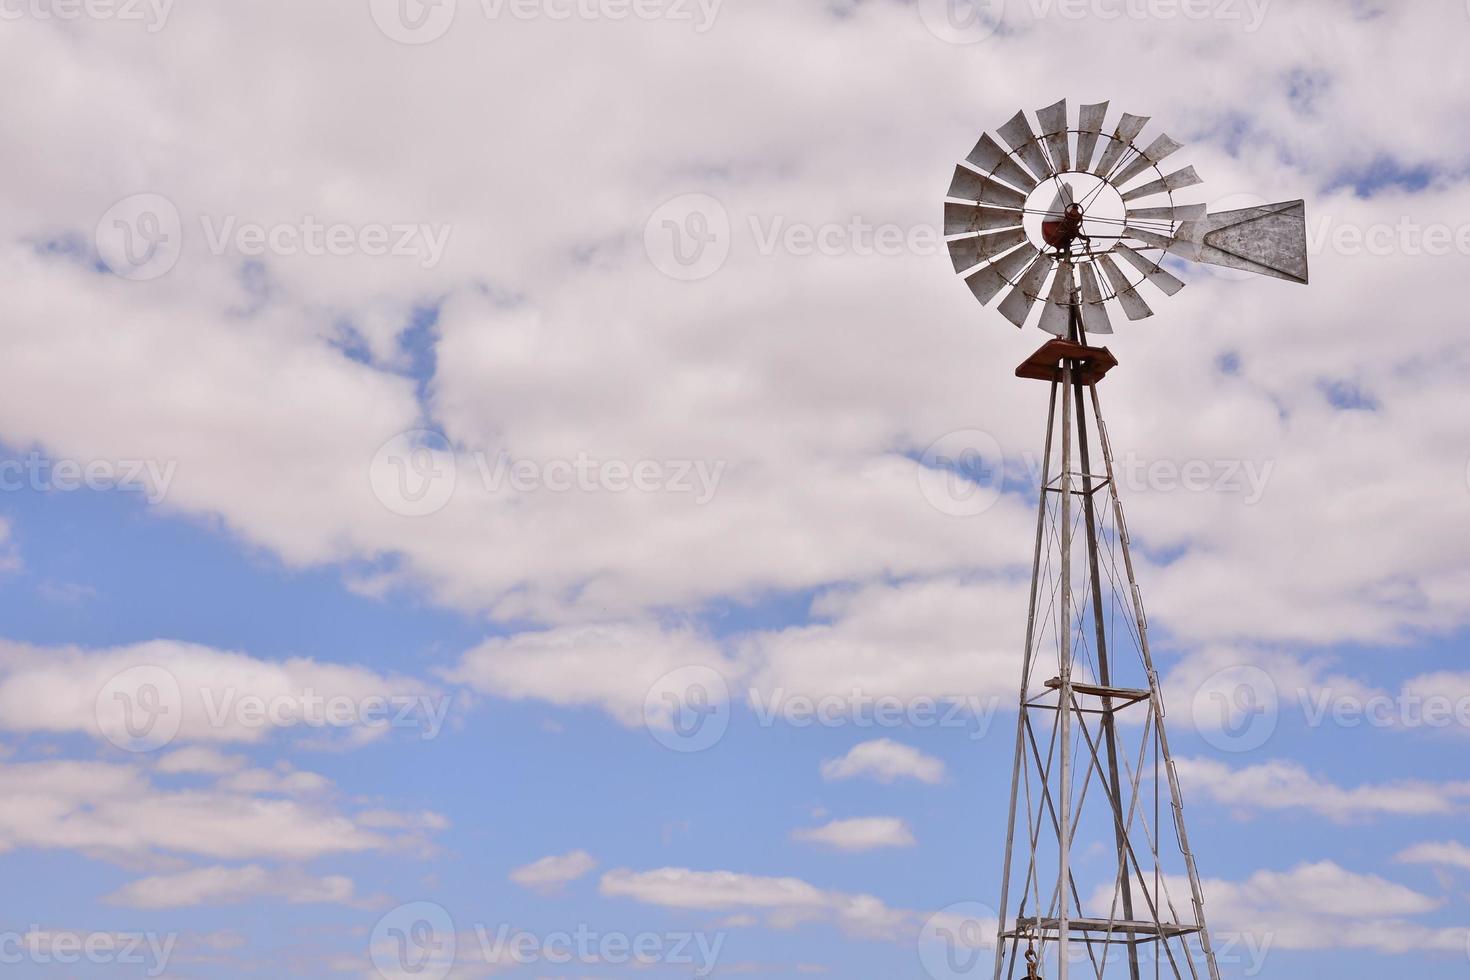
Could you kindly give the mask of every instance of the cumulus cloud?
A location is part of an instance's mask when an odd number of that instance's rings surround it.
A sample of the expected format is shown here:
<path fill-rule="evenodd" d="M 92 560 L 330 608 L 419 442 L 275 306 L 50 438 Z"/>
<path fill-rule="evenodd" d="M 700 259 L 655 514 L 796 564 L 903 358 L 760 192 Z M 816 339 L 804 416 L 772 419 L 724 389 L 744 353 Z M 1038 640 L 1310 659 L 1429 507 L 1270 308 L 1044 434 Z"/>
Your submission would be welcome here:
<path fill-rule="evenodd" d="M 514 700 L 535 699 L 566 707 L 590 706 L 602 710 L 626 726 L 643 725 L 650 696 L 673 672 L 692 667 L 706 667 L 722 680 L 738 673 L 714 643 L 688 628 L 663 628 L 654 623 L 642 622 L 565 627 L 490 639 L 465 654 L 458 666 L 444 676 L 480 692 Z M 728 698 L 728 685 L 725 692 L 710 692 L 713 697 Z"/>
<path fill-rule="evenodd" d="M 1436 783 L 1417 781 L 1405 781 L 1344 787 L 1312 773 L 1299 763 L 1283 760 L 1275 760 L 1234 769 L 1218 761 L 1199 758 L 1178 758 L 1175 765 L 1191 798 L 1208 800 L 1240 812 L 1299 810 L 1341 822 L 1385 816 L 1426 816 L 1459 812 L 1470 797 L 1470 782 Z"/>
<path fill-rule="evenodd" d="M 105 900 L 112 904 L 130 907 L 155 909 L 230 904 L 266 899 L 284 901 L 290 904 L 350 904 L 354 901 L 355 886 L 350 878 L 339 876 L 316 877 L 295 869 L 271 869 L 256 864 L 238 867 L 220 866 L 201 867 L 178 873 L 151 876 L 131 882 L 109 895 Z"/>
<path fill-rule="evenodd" d="M 970 522 L 936 512 L 919 494 L 912 454 L 957 428 L 990 429 L 1011 457 L 1037 449 L 1040 394 L 1008 376 L 1037 338 L 998 329 L 949 275 L 942 249 L 800 255 L 758 249 L 751 224 L 930 226 L 952 161 L 1027 97 L 1005 95 L 1004 79 L 1024 76 L 1039 43 L 1086 49 L 1054 79 L 1058 91 L 1086 92 L 1106 68 L 1115 104 L 1167 120 L 1207 179 L 1202 196 L 1311 197 L 1316 286 L 1232 282 L 1200 271 L 1164 313 L 1180 331 L 1142 325 L 1112 341 L 1134 383 L 1107 390 L 1116 443 L 1146 459 L 1275 462 L 1260 500 L 1144 487 L 1131 516 L 1138 538 L 1183 552 L 1147 582 L 1158 621 L 1194 641 L 1239 636 L 1309 642 L 1387 637 L 1462 622 L 1470 603 L 1459 529 L 1434 520 L 1464 502 L 1463 463 L 1435 450 L 1464 441 L 1456 393 L 1464 358 L 1433 304 L 1456 255 L 1354 254 L 1331 231 L 1464 213 L 1465 185 L 1447 177 L 1463 154 L 1453 94 L 1412 76 L 1385 92 L 1362 58 L 1452 62 L 1464 11 L 1386 6 L 1358 19 L 1322 1 L 1272 6 L 1256 32 L 1232 22 L 1010 16 L 1009 34 L 983 51 L 994 84 L 972 91 L 976 49 L 933 38 L 912 4 L 882 1 L 843 9 L 755 2 L 725 8 L 714 30 L 663 44 L 664 34 L 585 22 L 500 27 L 468 16 L 424 58 L 384 37 L 356 5 L 203 7 L 169 25 L 170 39 L 234 35 L 241 64 L 269 63 L 295 100 L 289 108 L 223 70 L 217 91 L 170 98 L 181 52 L 86 21 L 30 33 L 31 56 L 70 69 L 10 122 L 17 142 L 33 148 L 5 210 L 8 240 L 73 246 L 6 250 L 8 296 L 0 404 L 6 441 L 76 458 L 128 456 L 180 463 L 162 507 L 220 518 L 229 530 L 302 566 L 360 560 L 363 587 L 420 586 L 455 606 L 548 620 L 623 617 L 722 596 L 1008 567 L 1025 560 L 1026 500 L 1008 497 Z M 518 134 L 524 146 L 595 148 L 599 193 L 573 210 L 545 209 L 585 175 L 586 153 L 476 153 L 454 105 L 405 103 L 392 70 L 406 61 L 432 91 L 493 90 L 519 84 L 579 44 L 666 77 L 719 78 L 698 97 L 605 72 L 602 57 L 578 60 L 566 84 L 599 98 L 573 100 L 551 117 L 512 100 L 479 104 L 477 134 Z M 297 225 L 308 215 L 358 226 L 380 221 L 453 226 L 442 260 L 212 251 L 201 220 Z M 713 498 L 675 491 L 563 493 L 486 487 L 478 462 L 505 452 L 524 460 L 725 464 Z M 184 253 L 174 274 L 144 284 L 98 275 L 84 243 L 112 203 L 143 190 L 165 194 L 182 213 Z M 724 269 L 693 286 L 665 278 L 641 252 L 643 222 L 666 198 L 693 189 L 720 199 L 738 236 Z M 410 519 L 377 499 L 372 460 L 396 435 L 438 426 L 459 481 L 442 511 Z M 1111 71 L 1118 62 L 1194 71 L 1197 45 L 1223 63 L 1251 63 L 1207 102 Z M 123 166 L 100 177 L 88 163 L 142 132 L 208 134 L 140 174 Z M 817 45 L 864 52 L 865 73 L 775 72 L 749 52 L 773 38 L 792 65 Z M 434 306 L 436 370 L 422 397 L 398 343 L 419 307 Z M 1350 181 L 1384 164 L 1430 170 L 1427 187 L 1357 195 Z M 1373 409 L 1347 411 L 1322 395 L 1325 381 L 1365 391 Z M 348 91 L 316 70 L 322 65 L 373 65 Z M 1392 116 L 1405 103 L 1417 110 L 1391 133 L 1339 121 Z M 392 152 L 359 153 L 361 132 L 397 134 Z M 125 97 L 104 108 L 77 94 L 120 83 Z M 640 108 L 612 127 L 605 107 L 636 96 Z M 915 112 L 915 92 L 966 93 Z M 782 112 L 750 114 L 749 92 L 763 92 Z M 1424 326 L 1411 332 L 1379 327 L 1406 317 Z M 241 107 L 227 120 L 214 111 L 221 98 Z M 1288 531 L 1313 547 L 1281 550 Z M 1321 507 L 1320 486 L 1346 489 Z"/>
<path fill-rule="evenodd" d="M 823 761 L 821 768 L 823 778 L 830 781 L 867 777 L 883 783 L 890 783 L 908 777 L 929 784 L 937 784 L 945 778 L 946 770 L 944 763 L 909 746 L 887 739 L 878 739 L 857 744 L 843 757 Z"/>
<path fill-rule="evenodd" d="M 261 794 L 261 787 L 233 788 L 225 784 L 193 789 L 167 789 L 153 782 L 142 766 L 96 762 L 55 761 L 0 764 L 0 851 L 24 847 L 73 850 L 122 862 L 153 855 L 197 856 L 228 860 L 257 859 L 305 860 L 328 855 L 387 850 L 418 844 L 419 834 L 391 833 L 372 827 L 325 799 L 301 799 Z"/>
<path fill-rule="evenodd" d="M 1463 953 L 1470 929 L 1434 926 L 1415 920 L 1441 908 L 1442 901 L 1381 877 L 1350 871 L 1333 862 L 1304 863 L 1284 872 L 1261 870 L 1238 882 L 1207 880 L 1203 883 L 1213 930 L 1244 933 L 1267 938 L 1276 948 L 1298 950 L 1350 948 L 1396 953 L 1429 951 Z M 1170 887 L 1178 894 L 1187 894 L 1187 882 L 1177 881 Z"/>
<path fill-rule="evenodd" d="M 785 929 L 808 922 L 830 922 L 855 937 L 893 941 L 913 941 L 924 918 L 918 913 L 890 908 L 876 897 L 821 889 L 802 880 L 789 877 L 775 878 L 724 871 L 698 871 L 682 868 L 665 868 L 641 873 L 621 868 L 605 873 L 600 884 L 601 894 L 668 908 L 728 912 L 744 911 L 764 915 L 769 925 Z"/>
<path fill-rule="evenodd" d="M 886 848 L 904 848 L 917 846 L 917 841 L 905 820 L 894 817 L 868 817 L 832 821 L 820 827 L 799 829 L 791 833 L 794 840 L 821 845 L 843 851 L 858 852 Z"/>
<path fill-rule="evenodd" d="M 1460 870 L 1470 870 L 1470 847 L 1455 841 L 1435 841 L 1420 843 L 1407 848 L 1397 856 L 1397 860 L 1404 863 L 1429 865 Z"/>
<path fill-rule="evenodd" d="M 586 875 L 597 867 L 597 860 L 585 851 L 578 850 L 562 855 L 549 856 L 515 869 L 509 875 L 510 880 L 526 888 L 543 893 L 553 893 L 559 891 L 568 883 Z"/>
<path fill-rule="evenodd" d="M 399 725 L 426 737 L 438 733 L 450 703 L 432 684 L 403 677 L 388 677 L 362 667 L 300 658 L 272 661 L 195 644 L 163 640 L 112 648 L 40 647 L 0 642 L 0 726 L 15 732 L 86 733 L 126 748 L 157 749 L 175 742 L 256 743 L 284 729 L 322 736 L 343 733 L 349 745 L 377 738 Z M 172 756 L 164 766 L 228 765 L 224 756 L 198 754 Z"/>

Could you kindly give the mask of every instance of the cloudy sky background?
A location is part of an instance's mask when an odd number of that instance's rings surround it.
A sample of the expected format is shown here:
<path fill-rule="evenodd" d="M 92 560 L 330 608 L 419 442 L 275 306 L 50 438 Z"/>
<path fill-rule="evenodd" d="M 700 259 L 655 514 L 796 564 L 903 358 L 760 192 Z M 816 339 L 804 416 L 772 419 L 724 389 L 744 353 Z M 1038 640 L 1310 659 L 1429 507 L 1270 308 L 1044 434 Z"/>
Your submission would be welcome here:
<path fill-rule="evenodd" d="M 1470 966 L 1470 781 L 1462 765 L 1470 730 L 1470 438 L 1458 293 L 1470 253 L 1465 2 L 1011 0 L 978 8 L 893 0 L 397 4 L 363 0 L 68 7 L 8 4 L 0 23 L 7 160 L 0 252 L 0 479 L 0 863 L 0 955 L 14 976 L 686 976 L 705 964 L 732 975 L 948 978 L 935 931 L 996 903 L 1032 516 L 1027 464 L 1042 436 L 1045 390 L 1011 374 L 1043 337 L 977 307 L 944 256 L 935 228 L 951 170 L 983 130 L 1064 97 L 1155 117 L 1207 180 L 1191 197 L 1218 209 L 1307 198 L 1312 287 L 1192 270 L 1188 289 L 1108 342 L 1123 364 L 1103 390 L 1134 538 L 1213 927 L 1234 940 L 1226 976 L 1461 974 Z M 925 450 L 971 443 L 989 452 L 983 500 L 937 492 Z M 548 959 L 548 937 L 654 937 L 654 963 Z M 962 699 L 950 721 L 874 724 L 863 699 Z M 664 699 L 714 675 L 713 728 L 684 739 Z M 419 974 L 393 972 L 393 951 L 421 922 L 439 947 Z M 77 967 L 62 962 L 69 937 L 154 941 Z M 352 709 L 321 724 L 249 713 L 314 697 Z M 804 724 L 783 710 L 798 693 L 844 706 L 837 723 Z M 1263 711 L 1222 719 L 1216 696 L 1256 696 Z M 164 727 L 129 731 L 129 713 L 153 704 Z M 494 942 L 525 932 L 525 956 Z"/>

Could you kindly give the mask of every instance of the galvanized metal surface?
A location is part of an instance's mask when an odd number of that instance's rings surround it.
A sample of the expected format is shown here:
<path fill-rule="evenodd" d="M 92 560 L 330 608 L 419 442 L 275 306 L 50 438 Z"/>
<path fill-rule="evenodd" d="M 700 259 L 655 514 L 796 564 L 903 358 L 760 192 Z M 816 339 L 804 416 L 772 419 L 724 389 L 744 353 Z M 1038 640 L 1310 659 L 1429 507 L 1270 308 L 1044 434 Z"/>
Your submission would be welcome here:
<path fill-rule="evenodd" d="M 1163 268 L 1157 263 L 1147 258 L 1126 244 L 1120 244 L 1117 249 L 1118 253 L 1150 282 L 1168 295 L 1173 296 L 1185 287 L 1185 283 Z"/>
<path fill-rule="evenodd" d="M 973 268 L 981 262 L 1001 255 L 1026 242 L 1027 238 L 1024 229 L 1018 227 L 975 237 L 953 240 L 948 243 L 956 273 L 963 273 Z"/>
<path fill-rule="evenodd" d="M 1056 256 L 1038 253 L 1037 258 L 1003 300 L 998 309 L 1003 316 L 1019 328 L 1024 326 L 1025 321 L 1033 306 L 1040 301 L 1041 290 L 1047 275 L 1056 263 Z"/>
<path fill-rule="evenodd" d="M 1021 226 L 1023 216 L 1021 211 L 991 207 L 951 203 L 946 203 L 945 208 L 945 218 L 944 231 L 945 236 L 972 234 L 984 231 Z"/>
<path fill-rule="evenodd" d="M 1012 159 L 1006 151 L 999 146 L 989 134 L 983 134 L 966 160 L 977 169 L 992 174 L 1019 189 L 1028 192 L 1037 186 L 1038 180 L 1030 175 Z"/>
<path fill-rule="evenodd" d="M 1118 162 L 1131 147 L 1133 141 L 1137 138 L 1151 118 L 1125 113 L 1108 142 L 1102 156 L 1091 172 L 1097 176 L 1107 179 Z"/>
<path fill-rule="evenodd" d="M 997 131 L 1038 180 L 1043 180 L 1052 176 L 1055 172 L 1043 153 L 1023 109 Z"/>
<path fill-rule="evenodd" d="M 1066 172 L 1072 170 L 1069 145 L 1069 127 L 1067 101 L 1064 99 L 1051 106 L 1037 111 L 1037 115 L 1042 131 L 1042 137 L 1054 168 L 1054 172 Z"/>
<path fill-rule="evenodd" d="M 1162 135 L 1114 175 L 1109 181 L 1116 187 L 1124 187 L 1136 177 L 1152 167 L 1156 167 L 1159 163 L 1179 150 L 1183 145 L 1166 135 Z"/>
<path fill-rule="evenodd" d="M 957 165 L 947 196 L 951 198 L 1018 209 L 1024 207 L 1026 195 L 988 176 L 979 173 L 962 165 Z"/>
<path fill-rule="evenodd" d="M 1080 109 L 1077 151 L 1076 169 L 1080 172 L 1089 172 L 1097 143 L 1102 133 L 1109 105 L 1108 101 L 1084 106 Z"/>
<path fill-rule="evenodd" d="M 1003 289 L 1012 283 L 1041 253 L 1031 245 L 1027 244 L 1003 256 L 991 264 L 968 276 L 966 282 L 975 297 L 982 305 L 986 305 Z"/>

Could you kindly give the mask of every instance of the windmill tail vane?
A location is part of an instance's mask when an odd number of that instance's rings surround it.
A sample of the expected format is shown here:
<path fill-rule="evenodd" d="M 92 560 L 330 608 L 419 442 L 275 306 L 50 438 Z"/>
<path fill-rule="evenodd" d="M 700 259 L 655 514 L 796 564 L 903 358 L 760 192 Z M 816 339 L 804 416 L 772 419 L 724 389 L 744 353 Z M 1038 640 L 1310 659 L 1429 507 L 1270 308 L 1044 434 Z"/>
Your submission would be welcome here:
<path fill-rule="evenodd" d="M 945 204 L 944 233 L 954 266 L 983 306 L 1000 296 L 999 313 L 1020 328 L 1038 305 L 1042 306 L 1039 327 L 1060 337 L 1069 335 L 1072 307 L 1080 307 L 1083 330 L 1096 335 L 1113 332 L 1111 309 L 1134 321 L 1154 315 L 1141 286 L 1174 296 L 1185 283 L 1163 266 L 1165 256 L 1307 284 L 1308 267 L 1304 201 L 1292 201 L 1209 214 L 1206 205 L 1181 203 L 1175 196 L 1203 183 L 1192 165 L 1166 173 L 1164 163 L 1184 146 L 1166 134 L 1145 143 L 1141 138 L 1150 118 L 1124 113 L 1110 133 L 1105 131 L 1109 102 L 1082 106 L 1073 126 L 1066 99 L 1036 112 L 1037 128 L 1021 110 L 993 135 L 985 132 L 965 160 L 956 166 Z"/>
<path fill-rule="evenodd" d="M 1054 335 L 1015 372 L 1050 385 L 1000 899 L 994 980 L 1070 980 L 1072 976 L 1221 980 L 1205 914 L 1205 896 L 1185 825 L 1182 790 L 1164 723 L 1164 706 L 1109 439 L 1097 387 L 1119 363 L 1106 348 L 1089 346 L 1089 335 L 1112 333 L 1113 312 L 1135 321 L 1154 315 L 1144 291 L 1174 295 L 1186 284 L 1164 265 L 1165 258 L 1219 266 L 1304 284 L 1308 281 L 1304 202 L 1294 201 L 1214 213 L 1174 196 L 1202 182 L 1191 166 L 1166 173 L 1162 164 L 1182 147 L 1166 134 L 1142 144 L 1147 117 L 1126 114 L 1106 133 L 1107 102 L 1083 106 L 1074 127 L 1064 100 L 1037 112 L 1038 131 L 1022 111 L 997 131 L 1003 144 L 986 133 L 955 172 L 945 203 L 945 233 L 955 269 L 983 305 L 999 297 L 998 311 L 1020 328 L 1040 306 L 1038 327 Z"/>

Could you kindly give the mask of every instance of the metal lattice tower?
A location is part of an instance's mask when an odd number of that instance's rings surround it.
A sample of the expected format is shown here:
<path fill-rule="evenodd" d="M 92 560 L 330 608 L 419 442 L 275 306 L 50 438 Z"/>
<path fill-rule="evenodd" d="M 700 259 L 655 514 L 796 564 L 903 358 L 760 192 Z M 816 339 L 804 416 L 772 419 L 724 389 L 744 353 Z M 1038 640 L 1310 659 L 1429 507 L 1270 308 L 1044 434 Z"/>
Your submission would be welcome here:
<path fill-rule="evenodd" d="M 1184 823 L 1183 800 L 1164 725 L 1165 713 L 1097 385 L 1119 363 L 1106 348 L 1089 346 L 1089 334 L 1111 334 L 1110 302 L 1133 321 L 1153 315 L 1138 289 L 1146 282 L 1172 296 L 1185 284 L 1163 266 L 1165 255 L 1306 283 L 1305 207 L 1301 200 L 1210 215 L 1204 205 L 1176 203 L 1173 194 L 1201 182 L 1192 167 L 1165 176 L 1157 164 L 1182 146 L 1165 135 L 1142 148 L 1136 143 L 1148 118 L 1125 114 L 1110 137 L 1101 132 L 1108 104 L 1085 106 L 1072 129 L 1065 101 L 1038 111 L 1039 137 L 1022 111 L 999 130 L 1010 152 L 986 134 L 955 173 L 945 206 L 946 236 L 955 267 L 983 305 L 1006 290 L 999 312 L 1020 328 L 1040 305 L 1039 326 L 1056 336 L 1017 369 L 1016 375 L 1050 385 L 996 953 L 994 978 L 1090 976 L 1219 980 L 1198 872 Z M 1155 195 L 1168 195 L 1168 206 L 1134 206 Z M 1115 256 L 1139 275 L 1125 276 Z"/>

